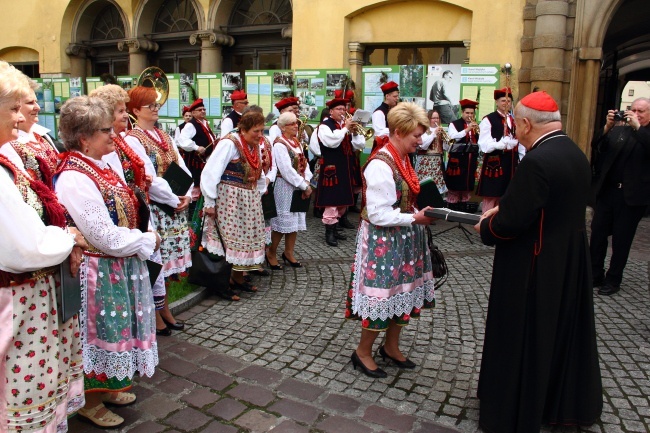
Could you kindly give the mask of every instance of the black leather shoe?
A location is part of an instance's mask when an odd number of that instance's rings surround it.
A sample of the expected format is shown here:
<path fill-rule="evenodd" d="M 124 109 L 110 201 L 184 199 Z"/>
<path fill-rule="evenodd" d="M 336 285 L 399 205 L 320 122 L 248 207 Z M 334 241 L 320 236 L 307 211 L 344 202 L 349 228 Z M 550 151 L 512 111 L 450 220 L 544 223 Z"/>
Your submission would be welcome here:
<path fill-rule="evenodd" d="M 620 290 L 620 286 L 614 286 L 610 284 L 606 284 L 599 289 L 598 292 L 599 295 L 610 296 L 616 293 Z"/>
<path fill-rule="evenodd" d="M 340 218 L 338 223 L 339 227 L 340 227 L 347 229 L 355 229 L 356 227 L 350 222 L 346 216 L 344 216 Z"/>
<path fill-rule="evenodd" d="M 368 369 L 361 361 L 355 350 L 351 356 L 352 365 L 355 371 L 358 365 L 361 371 L 368 376 L 374 378 L 386 378 L 387 374 L 383 369 L 377 368 L 373 370 Z"/>
<path fill-rule="evenodd" d="M 255 270 L 249 271 L 249 274 L 266 277 L 266 276 L 270 276 L 270 272 L 268 270 L 264 269 L 257 269 L 259 270 Z"/>
<path fill-rule="evenodd" d="M 330 225 L 326 225 L 326 234 L 325 232 L 326 243 L 331 246 L 338 246 L 338 244 L 336 234 L 336 224 L 332 224 Z"/>
<path fill-rule="evenodd" d="M 164 328 L 159 330 L 160 329 L 156 329 L 156 335 L 159 336 L 170 336 L 172 335 L 172 331 L 167 327 Z"/>
<path fill-rule="evenodd" d="M 385 362 L 386 358 L 390 359 L 398 368 L 410 369 L 414 369 L 417 365 L 408 359 L 408 358 L 404 361 L 400 361 L 392 357 L 386 353 L 383 345 L 379 347 L 378 352 Z"/>
<path fill-rule="evenodd" d="M 600 277 L 602 278 L 594 278 L 593 281 L 593 288 L 595 288 L 602 287 L 604 284 L 604 278 Z"/>
<path fill-rule="evenodd" d="M 333 226 L 334 235 L 337 240 L 346 240 L 347 238 L 347 236 L 342 233 L 342 230 L 339 230 L 339 227 L 337 227 L 337 224 L 333 224 L 334 228 Z"/>
<path fill-rule="evenodd" d="M 179 331 L 184 329 L 184 323 L 182 322 L 176 321 L 176 323 L 172 323 L 168 321 L 161 315 L 163 322 L 168 326 L 166 327 L 172 330 L 176 330 Z"/>

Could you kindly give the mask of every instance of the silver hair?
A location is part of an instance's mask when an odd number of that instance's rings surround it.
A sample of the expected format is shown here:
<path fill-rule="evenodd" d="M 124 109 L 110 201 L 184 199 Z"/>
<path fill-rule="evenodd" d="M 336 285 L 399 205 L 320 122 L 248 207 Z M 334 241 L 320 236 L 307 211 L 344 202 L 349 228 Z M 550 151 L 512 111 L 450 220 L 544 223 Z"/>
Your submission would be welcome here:
<path fill-rule="evenodd" d="M 642 101 L 646 102 L 646 104 L 650 105 L 650 98 L 646 97 L 640 97 L 633 100 L 632 105 L 636 103 L 637 102 Z"/>
<path fill-rule="evenodd" d="M 70 99 L 61 107 L 59 124 L 60 134 L 62 140 L 67 150 L 81 150 L 81 138 L 86 138 L 91 136 L 107 123 L 112 123 L 113 117 L 113 108 L 109 106 L 107 102 L 97 97 L 79 96 Z"/>
<path fill-rule="evenodd" d="M 520 103 L 516 106 L 515 111 L 518 117 L 523 118 L 527 118 L 534 124 L 546 124 L 552 122 L 561 121 L 561 115 L 559 110 L 552 112 L 544 111 L 540 111 L 530 108 Z"/>
<path fill-rule="evenodd" d="M 296 122 L 297 118 L 294 113 L 290 112 L 283 112 L 279 117 L 277 123 L 278 127 L 282 128 L 283 127 L 289 124 Z"/>

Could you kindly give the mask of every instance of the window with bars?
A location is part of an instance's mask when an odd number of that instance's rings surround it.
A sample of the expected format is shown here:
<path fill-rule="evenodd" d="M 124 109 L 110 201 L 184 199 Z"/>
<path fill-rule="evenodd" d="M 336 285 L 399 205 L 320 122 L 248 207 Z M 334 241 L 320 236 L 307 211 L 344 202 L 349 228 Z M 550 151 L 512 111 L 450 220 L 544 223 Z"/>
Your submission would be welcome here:
<path fill-rule="evenodd" d="M 166 0 L 159 10 L 155 20 L 154 33 L 170 33 L 177 32 L 194 31 L 198 30 L 198 18 L 193 4 L 191 0 Z"/>
<path fill-rule="evenodd" d="M 239 1 L 237 6 L 233 11 L 230 21 L 230 26 L 247 26 L 277 24 L 287 24 L 292 22 L 292 9 L 290 1 L 286 0 L 246 0 L 244 1 Z"/>
<path fill-rule="evenodd" d="M 117 10 L 114 5 L 107 5 L 98 15 L 93 25 L 91 36 L 91 40 L 106 40 L 121 39 L 125 38 L 125 32 L 124 25 L 118 11 Z"/>

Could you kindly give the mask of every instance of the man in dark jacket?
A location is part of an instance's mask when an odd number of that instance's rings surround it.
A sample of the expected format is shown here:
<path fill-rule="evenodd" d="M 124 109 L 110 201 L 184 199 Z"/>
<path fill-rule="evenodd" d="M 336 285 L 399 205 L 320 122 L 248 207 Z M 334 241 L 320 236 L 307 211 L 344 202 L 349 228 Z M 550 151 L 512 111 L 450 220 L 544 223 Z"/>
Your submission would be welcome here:
<path fill-rule="evenodd" d="M 594 145 L 599 161 L 599 171 L 592 187 L 596 201 L 591 228 L 592 232 L 590 249 L 591 253 L 594 287 L 600 287 L 598 294 L 609 296 L 619 291 L 623 273 L 638 224 L 650 202 L 650 98 L 638 98 L 631 104 L 631 109 L 622 113 L 624 118 L 620 126 L 615 126 L 615 110 L 609 110 L 602 135 L 594 140 Z M 612 236 L 612 254 L 608 270 L 605 275 L 604 264 L 607 251 L 609 234 Z"/>
<path fill-rule="evenodd" d="M 560 113 L 556 102 L 544 92 L 536 92 L 523 98 L 514 111 L 518 140 L 528 150 L 498 206 L 485 213 L 476 228 L 485 244 L 496 245 L 478 390 L 480 405 L 479 425 L 488 433 L 508 433 L 539 432 L 542 424 L 559 425 L 592 425 L 602 413 L 602 387 L 596 341 L 590 261 L 585 226 L 585 213 L 590 186 L 591 171 L 586 155 L 561 131 Z"/>

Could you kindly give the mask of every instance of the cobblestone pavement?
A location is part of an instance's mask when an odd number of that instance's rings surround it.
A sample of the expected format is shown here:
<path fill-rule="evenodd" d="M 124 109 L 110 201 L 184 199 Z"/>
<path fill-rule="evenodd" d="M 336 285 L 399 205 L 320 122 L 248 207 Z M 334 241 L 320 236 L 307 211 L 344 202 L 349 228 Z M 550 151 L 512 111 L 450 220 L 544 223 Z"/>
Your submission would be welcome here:
<path fill-rule="evenodd" d="M 189 324 L 186 331 L 160 341 L 161 364 L 153 378 L 141 380 L 135 390 L 140 399 L 134 407 L 116 410 L 128 419 L 123 431 L 134 432 L 348 432 L 400 431 L 405 432 L 480 432 L 477 425 L 479 404 L 476 395 L 491 271 L 493 249 L 480 244 L 478 236 L 472 231 L 470 244 L 462 232 L 446 222 L 437 222 L 432 231 L 452 230 L 435 237 L 440 248 L 445 252 L 450 270 L 447 284 L 437 292 L 437 306 L 403 330 L 401 350 L 419 366 L 412 372 L 378 362 L 389 374 L 387 379 L 372 380 L 351 368 L 350 356 L 359 339 L 359 323 L 343 320 L 344 302 L 354 249 L 354 231 L 347 229 L 348 239 L 335 249 L 324 244 L 324 231 L 319 221 L 308 217 L 309 231 L 299 233 L 296 255 L 304 266 L 275 271 L 270 278 L 258 278 L 259 293 L 242 295 L 242 301 L 234 303 L 208 298 L 178 316 Z M 541 430 L 545 432 L 650 432 L 650 328 L 649 305 L 650 219 L 646 218 L 640 224 L 620 292 L 613 297 L 594 296 L 605 405 L 600 422 L 588 429 L 560 428 Z M 95 429 L 73 419 L 71 432 L 91 432 Z"/>

